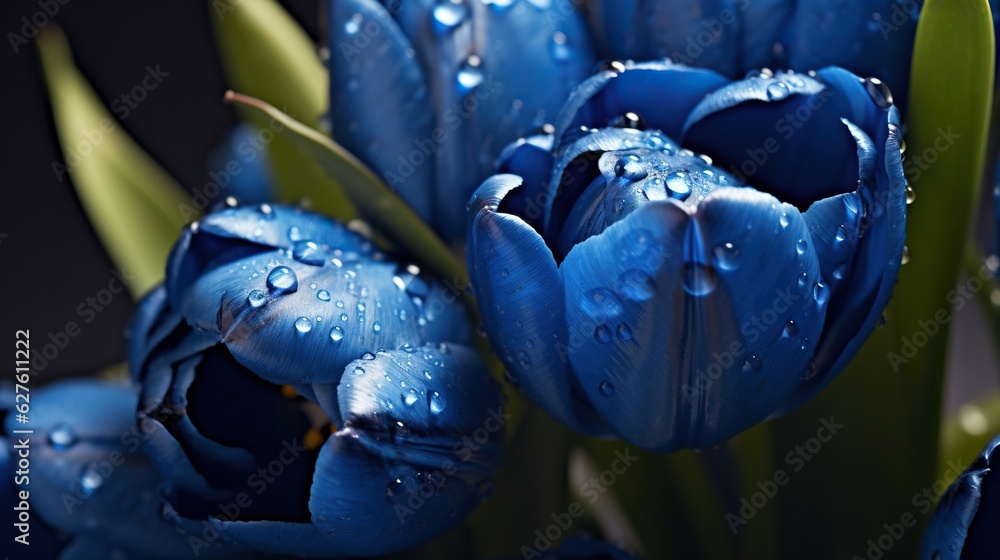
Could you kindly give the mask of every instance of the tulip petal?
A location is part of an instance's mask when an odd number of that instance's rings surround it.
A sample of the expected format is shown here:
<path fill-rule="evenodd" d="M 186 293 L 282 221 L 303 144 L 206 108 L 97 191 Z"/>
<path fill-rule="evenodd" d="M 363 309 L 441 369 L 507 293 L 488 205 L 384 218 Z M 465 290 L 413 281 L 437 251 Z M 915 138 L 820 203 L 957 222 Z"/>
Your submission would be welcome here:
<path fill-rule="evenodd" d="M 814 201 L 854 190 L 857 184 L 857 143 L 841 121 L 845 118 L 866 131 L 882 112 L 856 77 L 840 69 L 830 68 L 821 71 L 815 79 L 805 75 L 780 73 L 773 77 L 753 77 L 730 85 L 708 96 L 693 112 L 685 125 L 684 146 L 709 154 L 722 167 L 749 178 L 748 183 L 804 210 Z"/>
<path fill-rule="evenodd" d="M 369 436 L 358 440 L 363 444 L 374 444 L 370 451 L 389 460 L 431 466 L 447 461 L 456 462 L 460 471 L 486 474 L 499 462 L 504 420 L 499 386 L 489 375 L 476 352 L 463 346 L 442 344 L 422 347 L 407 346 L 401 349 L 378 353 L 373 359 L 356 360 L 347 366 L 346 376 L 338 388 L 339 405 L 344 417 L 338 424 Z M 461 444 L 462 440 L 482 428 L 490 440 L 471 446 Z"/>
<path fill-rule="evenodd" d="M 922 560 L 960 560 L 963 556 L 966 540 L 979 508 L 984 480 L 991 473 L 989 468 L 965 471 L 951 486 L 939 502 L 932 516 L 923 541 Z M 984 556 L 965 555 L 966 558 L 979 558 Z"/>
<path fill-rule="evenodd" d="M 579 431 L 593 435 L 605 435 L 607 431 L 592 410 L 581 404 L 569 376 L 565 355 L 570 343 L 566 327 L 562 277 L 551 252 L 537 232 L 519 218 L 499 211 L 506 196 L 521 185 L 521 178 L 513 175 L 498 175 L 487 179 L 470 202 L 469 248 L 467 255 L 471 281 L 476 293 L 486 329 L 502 361 L 521 390 L 555 418 Z"/>
<path fill-rule="evenodd" d="M 779 413 L 793 409 L 813 396 L 829 384 L 854 356 L 876 327 L 893 291 L 898 276 L 905 239 L 906 217 L 905 189 L 906 185 L 899 148 L 902 134 L 898 126 L 898 112 L 893 108 L 883 115 L 881 126 L 873 125 L 867 131 L 872 140 L 884 148 L 880 153 L 871 181 L 862 175 L 862 187 L 859 192 L 867 204 L 867 214 L 861 221 L 871 223 L 857 249 L 851 265 L 852 271 L 838 289 L 837 299 L 831 302 L 825 330 L 813 362 L 822 375 L 804 381 Z"/>
<path fill-rule="evenodd" d="M 590 128 L 603 128 L 627 112 L 635 112 L 641 117 L 647 129 L 658 129 L 671 138 L 680 138 L 686 116 L 710 93 L 726 85 L 729 81 L 714 72 L 661 61 L 662 62 L 626 63 L 624 72 L 605 71 L 591 78 L 575 89 L 564 106 L 555 124 L 556 154 L 568 144 L 566 135 L 577 130 L 582 126 Z"/>
<path fill-rule="evenodd" d="M 311 241 L 341 252 L 348 260 L 352 255 L 372 253 L 372 243 L 336 221 L 293 207 L 264 205 L 254 207 L 227 208 L 207 215 L 196 226 L 185 230 L 172 250 L 167 263 L 167 275 L 165 283 L 171 307 L 183 310 L 183 303 L 192 283 L 203 273 L 214 268 L 225 267 L 238 260 L 269 252 L 275 248 L 291 249 L 295 243 Z M 214 315 L 196 321 L 204 328 L 209 328 L 214 321 Z M 194 316 L 188 315 L 189 323 Z"/>
<path fill-rule="evenodd" d="M 761 421 L 787 397 L 802 376 L 821 329 L 828 291 L 819 278 L 819 266 L 804 221 L 794 207 L 783 205 L 769 195 L 744 188 L 722 188 L 712 192 L 694 211 L 674 201 L 649 203 L 573 249 L 561 266 L 565 283 L 567 320 L 580 344 L 570 351 L 569 360 L 591 404 L 611 422 L 617 434 L 642 447 L 659 451 L 713 445 Z M 767 236 L 767 243 L 753 243 L 755 236 Z"/>
<path fill-rule="evenodd" d="M 667 137 L 655 130 L 646 132 L 627 128 L 603 128 L 587 132 L 559 152 L 550 181 L 546 187 L 547 192 L 543 200 L 543 232 L 549 246 L 556 246 L 563 229 L 566 219 L 576 204 L 579 197 L 592 182 L 602 176 L 602 172 L 598 164 L 601 156 L 606 152 L 636 148 L 644 148 L 652 150 L 678 150 L 677 146 Z"/>
<path fill-rule="evenodd" d="M 237 360 L 262 378 L 277 384 L 336 383 L 348 362 L 380 349 L 447 341 L 466 343 L 471 337 L 455 287 L 450 289 L 413 266 L 401 266 L 375 260 L 360 259 L 331 262 L 330 253 L 320 246 L 328 255 L 314 264 L 301 262 L 281 251 L 218 268 L 201 275 L 193 285 L 182 309 L 188 320 L 212 316 L 216 321 L 209 327 L 218 334 Z M 270 282 L 280 275 L 280 285 Z"/>
<path fill-rule="evenodd" d="M 529 137 L 509 145 L 499 157 L 496 173 L 517 175 L 522 178 L 523 188 L 510 192 L 504 200 L 505 212 L 520 216 L 530 225 L 537 230 L 541 229 L 543 209 L 546 201 L 546 188 L 551 178 L 554 161 L 551 152 L 554 139 L 551 135 Z"/>
<path fill-rule="evenodd" d="M 374 0 L 346 0 L 326 3 L 329 12 L 331 95 L 331 115 L 334 135 L 340 143 L 370 167 L 426 221 L 432 217 L 432 201 L 426 191 L 435 182 L 433 165 L 413 165 L 405 159 L 418 148 L 413 142 L 430 140 L 434 122 L 432 102 L 427 93 L 427 80 L 419 61 L 413 56 L 413 46 L 387 10 Z"/>

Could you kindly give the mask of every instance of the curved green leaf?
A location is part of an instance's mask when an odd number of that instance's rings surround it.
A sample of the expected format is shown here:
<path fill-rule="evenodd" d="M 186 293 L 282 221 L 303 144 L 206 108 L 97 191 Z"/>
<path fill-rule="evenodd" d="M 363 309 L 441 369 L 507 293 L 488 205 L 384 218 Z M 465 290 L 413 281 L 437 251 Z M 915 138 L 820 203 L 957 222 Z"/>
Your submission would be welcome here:
<path fill-rule="evenodd" d="M 328 72 L 317 54 L 315 45 L 305 32 L 275 0 L 242 0 L 238 2 L 211 1 L 211 18 L 227 78 L 232 87 L 271 104 L 314 130 L 320 130 L 320 121 L 328 106 Z M 282 198 L 289 201 L 307 198 L 312 209 L 345 220 L 355 217 L 352 205 L 335 179 L 328 176 L 287 138 L 275 134 L 267 149 L 277 188 Z M 258 114 L 249 114 L 249 120 L 263 129 L 277 132 L 270 121 Z"/>
<path fill-rule="evenodd" d="M 60 181 L 70 179 L 91 222 L 115 266 L 136 278 L 127 286 L 134 297 L 141 296 L 162 279 L 167 256 L 180 231 L 191 216 L 185 216 L 184 208 L 190 208 L 190 198 L 161 167 L 133 141 L 118 122 L 110 115 L 88 83 L 75 66 L 65 35 L 50 24 L 38 37 L 42 66 L 49 93 L 56 127 L 66 163 L 53 162 L 53 169 Z"/>

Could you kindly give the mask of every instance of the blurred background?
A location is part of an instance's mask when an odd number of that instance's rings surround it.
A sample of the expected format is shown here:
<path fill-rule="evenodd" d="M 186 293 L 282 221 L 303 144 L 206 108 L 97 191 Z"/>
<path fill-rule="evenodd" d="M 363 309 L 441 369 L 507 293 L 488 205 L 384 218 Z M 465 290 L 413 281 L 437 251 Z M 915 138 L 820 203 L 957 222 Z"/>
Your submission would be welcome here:
<path fill-rule="evenodd" d="M 21 35 L 25 20 L 41 10 L 38 0 L 4 0 L 0 5 L 0 20 L 5 39 L 0 51 L 0 97 L 5 133 L 0 136 L 0 266 L 0 294 L 4 294 L 0 321 L 4 334 L 28 327 L 40 343 L 65 330 L 68 320 L 80 324 L 80 331 L 39 374 L 36 384 L 62 376 L 87 375 L 125 358 L 123 332 L 134 306 L 126 292 L 117 295 L 98 312 L 80 311 L 93 298 L 109 285 L 113 269 L 84 213 L 67 175 L 61 182 L 53 170 L 53 163 L 65 164 L 57 140 L 33 37 L 12 45 L 11 34 Z M 209 182 L 210 156 L 237 121 L 235 111 L 221 102 L 226 88 L 210 25 L 213 2 L 161 2 L 49 0 L 59 11 L 48 19 L 65 29 L 79 67 L 107 107 L 140 83 L 150 65 L 170 74 L 118 123 L 188 191 Z M 945 399 L 948 410 L 997 388 L 998 368 L 986 319 L 977 305 L 968 305 L 959 313 L 950 353 L 950 374 Z M 285 0 L 280 2 L 315 39 L 320 35 L 319 0 Z M 992 189 L 985 190 L 978 234 L 984 248 L 992 244 Z"/>

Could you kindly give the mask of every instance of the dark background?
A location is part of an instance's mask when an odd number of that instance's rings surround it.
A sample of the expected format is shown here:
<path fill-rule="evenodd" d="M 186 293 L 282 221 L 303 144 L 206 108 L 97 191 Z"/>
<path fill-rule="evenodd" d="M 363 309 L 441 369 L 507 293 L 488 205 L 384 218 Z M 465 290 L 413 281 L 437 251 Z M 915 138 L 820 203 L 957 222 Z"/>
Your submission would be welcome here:
<path fill-rule="evenodd" d="M 48 334 L 61 332 L 69 320 L 81 324 L 81 331 L 37 377 L 36 384 L 63 375 L 84 375 L 123 360 L 125 348 L 122 333 L 135 306 L 126 292 L 119 295 L 87 325 L 76 311 L 79 305 L 108 286 L 113 266 L 84 214 L 68 176 L 60 183 L 52 169 L 52 162 L 63 163 L 33 37 L 14 54 L 7 33 L 21 34 L 23 18 L 41 10 L 37 0 L 1 0 L 0 5 L 0 110 L 3 114 L 0 147 L 0 235 L 0 270 L 0 333 L 9 334 L 12 349 L 14 330 L 29 329 L 38 348 L 48 341 Z M 62 0 L 48 0 L 60 8 L 50 21 L 65 30 L 78 66 L 107 106 L 141 82 L 148 64 L 170 74 L 119 124 L 187 190 L 208 182 L 208 158 L 237 118 L 232 108 L 221 103 L 226 86 L 211 27 L 212 2 L 186 1 Z M 315 39 L 319 35 L 318 0 L 289 0 L 281 2 Z M 222 0 L 238 6 L 239 0 Z"/>

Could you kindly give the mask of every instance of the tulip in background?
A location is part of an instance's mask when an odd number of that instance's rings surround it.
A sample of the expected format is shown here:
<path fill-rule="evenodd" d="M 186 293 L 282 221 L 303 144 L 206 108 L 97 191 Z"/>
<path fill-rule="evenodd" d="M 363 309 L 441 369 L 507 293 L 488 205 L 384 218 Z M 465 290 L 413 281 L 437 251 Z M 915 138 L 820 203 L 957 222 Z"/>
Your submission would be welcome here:
<path fill-rule="evenodd" d="M 904 250 L 906 184 L 901 163 L 898 115 L 885 89 L 835 67 L 807 75 L 766 73 L 733 83 L 711 72 L 668 63 L 628 64 L 597 74 L 576 91 L 557 120 L 554 134 L 514 144 L 502 156 L 500 174 L 483 183 L 470 206 L 469 265 L 487 330 L 501 358 L 527 396 L 559 420 L 590 435 L 614 436 L 658 452 L 716 445 L 772 415 L 797 407 L 831 382 L 876 327 L 894 285 Z M 805 109 L 808 119 L 775 139 L 773 123 Z M 616 128 L 623 115 L 638 116 L 648 129 Z"/>
<path fill-rule="evenodd" d="M 339 0 L 328 3 L 333 136 L 366 163 L 448 241 L 461 242 L 464 231 L 464 206 L 480 182 L 491 174 L 496 156 L 510 142 L 533 133 L 552 120 L 573 87 L 587 77 L 596 63 L 584 17 L 573 0 L 470 2 Z"/>
<path fill-rule="evenodd" d="M 1000 486 L 993 471 L 1000 458 L 997 449 L 1000 445 L 1000 435 L 987 445 L 976 459 L 951 485 L 941 498 L 930 520 L 922 545 L 921 560 L 965 560 L 994 558 L 1000 544 L 1000 535 L 997 531 L 997 526 L 1000 521 Z"/>

